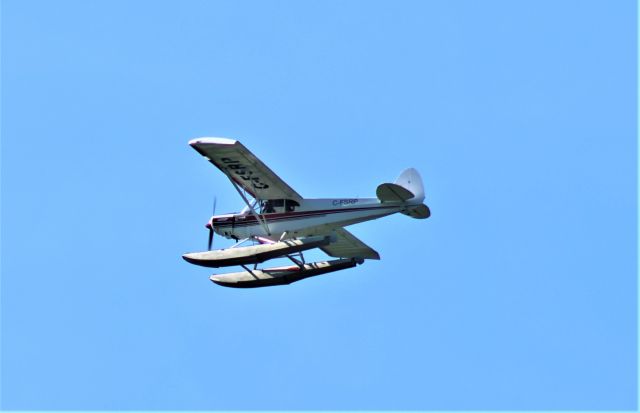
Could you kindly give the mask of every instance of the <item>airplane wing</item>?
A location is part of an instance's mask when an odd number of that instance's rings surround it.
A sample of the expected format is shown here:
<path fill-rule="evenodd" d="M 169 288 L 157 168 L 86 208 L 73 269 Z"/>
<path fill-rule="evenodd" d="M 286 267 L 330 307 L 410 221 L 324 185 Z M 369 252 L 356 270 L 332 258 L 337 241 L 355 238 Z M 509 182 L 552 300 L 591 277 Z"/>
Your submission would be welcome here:
<path fill-rule="evenodd" d="M 336 241 L 320 248 L 327 254 L 332 257 L 349 258 L 380 259 L 379 253 L 360 240 L 344 228 L 335 228 L 334 231 L 337 237 Z"/>
<path fill-rule="evenodd" d="M 191 146 L 255 199 L 261 200 L 274 199 L 289 199 L 300 201 L 302 197 L 253 154 L 242 144 L 238 141 L 224 138 L 199 138 L 190 141 L 189 145 Z"/>

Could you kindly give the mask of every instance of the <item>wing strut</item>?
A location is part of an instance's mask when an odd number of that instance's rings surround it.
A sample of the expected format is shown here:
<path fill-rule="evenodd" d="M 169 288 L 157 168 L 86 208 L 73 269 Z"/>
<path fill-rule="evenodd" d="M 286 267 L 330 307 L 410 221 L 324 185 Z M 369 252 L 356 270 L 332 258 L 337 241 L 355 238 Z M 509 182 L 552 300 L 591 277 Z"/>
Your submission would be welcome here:
<path fill-rule="evenodd" d="M 256 213 L 253 207 L 246 197 L 245 195 L 240 189 L 235 181 L 228 176 L 228 177 L 230 181 L 233 185 L 236 190 L 242 198 L 248 207 L 253 216 L 260 222 L 267 233 L 269 235 L 271 235 L 269 228 L 265 219 L 260 217 L 260 215 Z"/>

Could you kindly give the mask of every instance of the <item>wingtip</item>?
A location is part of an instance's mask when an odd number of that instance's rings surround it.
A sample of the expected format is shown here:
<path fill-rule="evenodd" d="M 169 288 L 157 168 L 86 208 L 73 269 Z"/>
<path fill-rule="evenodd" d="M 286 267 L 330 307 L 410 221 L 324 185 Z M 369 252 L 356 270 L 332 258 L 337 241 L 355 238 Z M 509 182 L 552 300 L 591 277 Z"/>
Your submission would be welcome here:
<path fill-rule="evenodd" d="M 235 145 L 238 141 L 233 139 L 220 137 L 199 137 L 201 138 L 196 138 L 189 141 L 188 144 L 191 146 L 212 144 L 219 145 Z"/>

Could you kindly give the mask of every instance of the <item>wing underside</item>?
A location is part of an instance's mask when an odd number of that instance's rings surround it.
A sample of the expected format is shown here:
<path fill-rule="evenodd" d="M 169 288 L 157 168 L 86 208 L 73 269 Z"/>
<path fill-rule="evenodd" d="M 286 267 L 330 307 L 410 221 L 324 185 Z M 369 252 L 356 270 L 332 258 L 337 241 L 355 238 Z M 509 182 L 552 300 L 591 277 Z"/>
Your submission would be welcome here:
<path fill-rule="evenodd" d="M 360 240 L 344 228 L 336 228 L 332 231 L 336 234 L 336 241 L 320 248 L 329 256 L 343 258 L 359 258 L 380 260 L 380 257 L 377 251 L 376 251 Z"/>
<path fill-rule="evenodd" d="M 303 198 L 244 146 L 239 141 L 223 138 L 199 138 L 188 142 L 192 147 L 219 169 L 230 179 L 254 198 L 259 200 L 276 199 L 291 199 L 299 201 Z"/>

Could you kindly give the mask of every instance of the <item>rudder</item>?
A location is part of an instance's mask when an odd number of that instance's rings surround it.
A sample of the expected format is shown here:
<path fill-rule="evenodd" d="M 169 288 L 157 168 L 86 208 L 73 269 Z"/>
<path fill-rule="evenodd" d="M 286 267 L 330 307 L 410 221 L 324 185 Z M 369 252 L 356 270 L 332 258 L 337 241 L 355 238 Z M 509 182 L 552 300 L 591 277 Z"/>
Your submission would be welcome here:
<path fill-rule="evenodd" d="M 424 200 L 425 196 L 423 184 L 421 177 L 417 170 L 413 168 L 409 168 L 404 170 L 396 180 L 395 184 L 399 185 L 406 189 L 415 195 L 414 199 L 418 200 L 421 202 Z"/>

